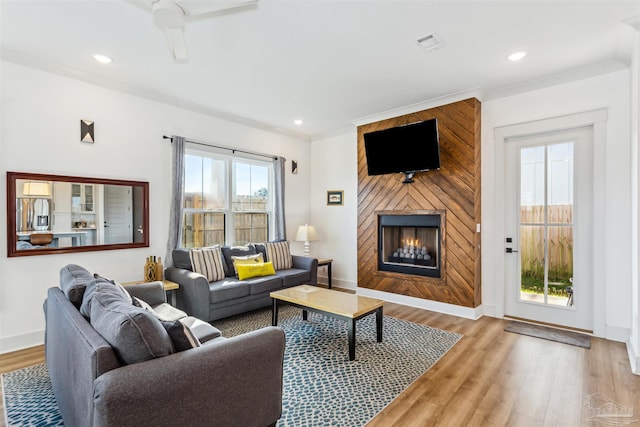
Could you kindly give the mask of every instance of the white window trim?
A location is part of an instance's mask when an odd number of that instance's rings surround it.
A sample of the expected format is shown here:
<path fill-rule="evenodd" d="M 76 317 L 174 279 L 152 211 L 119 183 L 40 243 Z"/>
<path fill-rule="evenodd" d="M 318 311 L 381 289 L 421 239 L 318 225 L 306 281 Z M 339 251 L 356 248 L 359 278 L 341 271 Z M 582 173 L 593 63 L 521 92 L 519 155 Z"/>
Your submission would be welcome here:
<path fill-rule="evenodd" d="M 260 160 L 256 159 L 252 156 L 239 154 L 231 155 L 225 154 L 219 150 L 212 147 L 211 149 L 195 148 L 187 146 L 185 149 L 185 155 L 207 157 L 224 161 L 226 170 L 224 186 L 226 190 L 223 209 L 184 209 L 184 212 L 204 213 L 213 212 L 219 212 L 225 214 L 225 244 L 230 245 L 235 245 L 234 237 L 234 215 L 232 199 L 233 195 L 233 161 L 260 166 L 266 166 L 268 169 L 268 198 L 266 211 L 268 220 L 268 240 L 272 240 L 274 235 L 275 225 L 274 210 L 275 206 L 274 195 L 275 181 L 273 163 L 269 161 Z M 239 211 L 239 213 L 263 213 L 263 211 Z"/>

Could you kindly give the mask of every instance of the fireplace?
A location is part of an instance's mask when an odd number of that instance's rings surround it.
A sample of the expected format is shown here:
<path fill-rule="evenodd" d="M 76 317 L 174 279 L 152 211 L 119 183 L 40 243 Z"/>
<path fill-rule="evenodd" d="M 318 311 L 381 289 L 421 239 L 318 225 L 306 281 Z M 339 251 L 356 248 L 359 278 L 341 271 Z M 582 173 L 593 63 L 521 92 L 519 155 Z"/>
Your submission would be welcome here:
<path fill-rule="evenodd" d="M 379 214 L 378 219 L 378 270 L 438 278 L 441 278 L 442 249 L 441 234 L 441 213 L 431 214 L 389 215 Z"/>

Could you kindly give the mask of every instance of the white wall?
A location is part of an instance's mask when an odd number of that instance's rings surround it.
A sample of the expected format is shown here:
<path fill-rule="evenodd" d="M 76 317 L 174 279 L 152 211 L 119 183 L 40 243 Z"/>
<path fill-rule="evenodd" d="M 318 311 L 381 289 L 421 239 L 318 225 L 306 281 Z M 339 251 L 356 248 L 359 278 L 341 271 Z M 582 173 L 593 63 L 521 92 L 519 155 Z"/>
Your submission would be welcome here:
<path fill-rule="evenodd" d="M 601 201 L 606 207 L 606 245 L 601 251 L 606 273 L 605 332 L 609 338 L 625 341 L 631 329 L 631 242 L 630 238 L 631 206 L 628 196 L 631 190 L 630 143 L 629 70 L 617 72 L 488 101 L 482 102 L 482 297 L 484 314 L 502 316 L 502 312 L 496 310 L 501 304 L 503 296 L 497 293 L 498 283 L 503 280 L 503 271 L 495 266 L 504 249 L 502 225 L 496 218 L 495 194 L 503 191 L 502 182 L 496 182 L 495 171 L 504 166 L 496 163 L 493 129 L 497 127 L 604 108 L 608 109 L 606 157 L 598 167 L 604 168 L 606 199 Z M 311 150 L 313 165 L 311 180 L 312 207 L 312 219 L 319 228 L 331 230 L 338 238 L 321 242 L 321 255 L 340 259 L 339 278 L 348 288 L 357 282 L 357 248 L 349 242 L 356 237 L 357 202 L 346 195 L 347 204 L 339 211 L 322 206 L 325 189 L 345 189 L 345 194 L 352 194 L 357 198 L 357 134 L 355 130 L 344 135 L 313 141 Z"/>
<path fill-rule="evenodd" d="M 316 228 L 320 241 L 311 243 L 311 252 L 313 256 L 333 259 L 332 268 L 332 285 L 344 288 L 355 289 L 357 280 L 357 132 L 355 126 L 352 131 L 342 135 L 315 141 L 311 144 L 311 166 L 310 206 L 311 210 L 310 221 Z M 344 206 L 326 206 L 326 190 L 344 190 Z"/>
<path fill-rule="evenodd" d="M 305 165 L 309 162 L 310 146 L 308 142 L 226 121 L 27 67 L 4 61 L 0 67 L 2 96 L 1 100 L 0 167 L 2 174 L 0 182 L 0 224 L 6 224 L 6 171 L 33 172 L 149 181 L 150 185 L 150 248 L 12 258 L 6 258 L 6 227 L 0 228 L 0 353 L 6 352 L 42 343 L 44 324 L 42 305 L 48 287 L 57 285 L 60 268 L 69 263 L 79 264 L 93 271 L 123 281 L 141 279 L 145 256 L 150 255 L 165 256 L 170 202 L 171 150 L 169 140 L 162 140 L 162 135 L 178 134 L 193 139 L 287 157 L 286 193 L 287 236 L 292 237 L 297 225 L 306 222 L 309 216 L 309 201 L 310 169 L 302 167 L 297 175 L 290 174 L 290 160 L 294 159 Z M 86 144 L 79 141 L 80 119 L 94 120 L 96 144 Z"/>

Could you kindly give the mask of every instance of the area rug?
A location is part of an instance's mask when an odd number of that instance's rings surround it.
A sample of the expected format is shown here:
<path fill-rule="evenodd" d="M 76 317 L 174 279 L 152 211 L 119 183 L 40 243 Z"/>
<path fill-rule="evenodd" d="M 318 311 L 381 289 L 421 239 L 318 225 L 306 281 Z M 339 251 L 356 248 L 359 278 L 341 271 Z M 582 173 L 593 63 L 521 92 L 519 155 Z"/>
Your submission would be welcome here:
<path fill-rule="evenodd" d="M 349 362 L 346 323 L 332 318 L 309 312 L 308 322 L 302 321 L 300 309 L 284 306 L 279 311 L 279 325 L 285 330 L 286 344 L 284 364 L 283 413 L 277 426 L 363 426 L 445 354 L 462 336 L 457 334 L 385 316 L 382 343 L 376 342 L 375 316 L 371 315 L 357 321 L 356 359 Z M 52 391 L 47 370 L 43 364 L 2 375 L 8 426 L 57 426 L 62 424 Z M 266 309 L 212 323 L 228 337 L 269 325 L 271 321 L 271 311 Z"/>
<path fill-rule="evenodd" d="M 2 383 L 7 426 L 63 426 L 62 418 L 57 405 L 47 369 L 45 364 L 41 364 L 8 373 L 2 375 Z"/>
<path fill-rule="evenodd" d="M 504 329 L 506 331 L 562 343 L 582 347 L 587 349 L 591 347 L 591 341 L 590 336 L 576 332 L 568 331 L 522 322 L 510 321 Z"/>

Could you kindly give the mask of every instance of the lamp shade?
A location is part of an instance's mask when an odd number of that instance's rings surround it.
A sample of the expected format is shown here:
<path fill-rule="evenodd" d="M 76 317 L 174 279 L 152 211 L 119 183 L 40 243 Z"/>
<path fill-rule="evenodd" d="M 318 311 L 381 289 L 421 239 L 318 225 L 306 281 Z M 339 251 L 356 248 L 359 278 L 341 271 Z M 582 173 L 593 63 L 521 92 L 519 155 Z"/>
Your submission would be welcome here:
<path fill-rule="evenodd" d="M 51 197 L 51 188 L 49 182 L 38 182 L 26 181 L 23 186 L 23 196 L 30 196 Z"/>
<path fill-rule="evenodd" d="M 298 241 L 316 241 L 318 240 L 316 232 L 315 227 L 311 225 L 306 224 L 298 227 L 295 240 Z"/>

